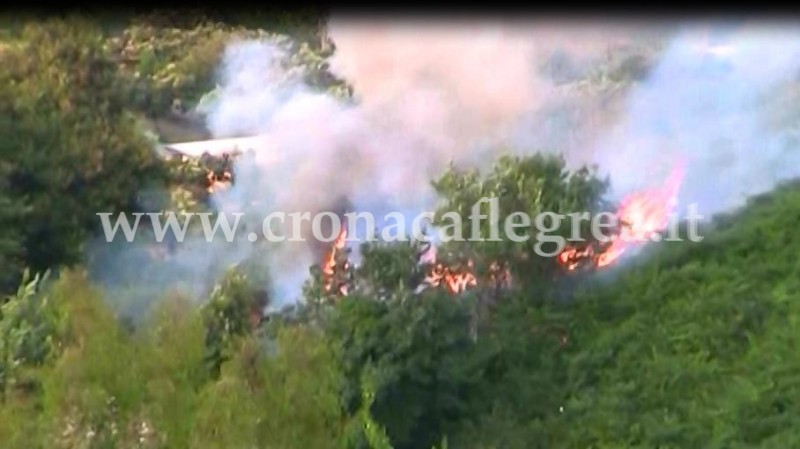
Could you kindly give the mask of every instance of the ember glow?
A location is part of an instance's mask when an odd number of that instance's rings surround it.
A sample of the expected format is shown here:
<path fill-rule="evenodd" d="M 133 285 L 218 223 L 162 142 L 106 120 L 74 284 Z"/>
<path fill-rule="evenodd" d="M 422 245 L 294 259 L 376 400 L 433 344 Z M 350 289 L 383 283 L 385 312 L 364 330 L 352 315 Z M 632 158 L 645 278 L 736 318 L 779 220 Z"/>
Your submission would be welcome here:
<path fill-rule="evenodd" d="M 568 247 L 558 255 L 557 261 L 568 270 L 573 271 L 584 265 L 597 268 L 610 266 L 629 250 L 635 246 L 651 241 L 654 235 L 666 229 L 669 224 L 669 218 L 673 211 L 676 204 L 676 197 L 680 187 L 684 172 L 683 163 L 678 163 L 662 187 L 635 192 L 622 200 L 616 212 L 620 225 L 618 232 L 610 237 L 611 241 L 607 243 L 600 249 L 590 246 L 580 248 L 573 246 Z"/>

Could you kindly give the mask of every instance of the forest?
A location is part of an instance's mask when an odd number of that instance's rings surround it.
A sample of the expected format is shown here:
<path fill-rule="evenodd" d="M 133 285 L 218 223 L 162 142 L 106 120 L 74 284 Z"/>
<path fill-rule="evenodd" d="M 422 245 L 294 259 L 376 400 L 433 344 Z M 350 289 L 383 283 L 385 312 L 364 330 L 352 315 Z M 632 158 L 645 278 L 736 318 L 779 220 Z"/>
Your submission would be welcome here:
<path fill-rule="evenodd" d="M 535 255 L 532 245 L 505 241 L 452 242 L 437 249 L 440 262 L 463 268 L 467 259 L 475 282 L 457 292 L 443 283 L 420 291 L 416 284 L 427 274 L 417 261 L 423 249 L 419 243 L 364 243 L 360 249 L 361 262 L 347 271 L 347 294 L 327 276 L 340 261 L 308 267 L 302 303 L 271 309 L 269 269 L 255 259 L 230 267 L 198 296 L 143 283 L 134 296 L 98 281 L 87 258 L 88 244 L 101 231 L 96 211 L 213 210 L 202 187 L 206 173 L 197 161 L 167 161 L 153 151 L 154 143 L 208 139 L 182 112 L 208 100 L 226 44 L 233 38 L 292 37 L 291 64 L 311 89 L 355 102 L 358 91 L 328 70 L 327 58 L 336 50 L 323 33 L 325 11 L 307 10 L 234 14 L 160 11 L 156 13 L 19 18 L 6 15 L 0 24 L 0 304 L 0 447 L 10 449 L 314 448 L 397 449 L 800 447 L 800 359 L 795 357 L 800 337 L 800 237 L 793 231 L 800 220 L 800 184 L 789 179 L 704 223 L 702 242 L 664 242 L 646 247 L 632 260 L 604 270 L 567 270 L 553 259 Z M 575 168 L 551 152 L 497 155 L 486 170 L 465 170 L 451 165 L 431 181 L 441 212 L 466 210 L 483 195 L 501 197 L 501 214 L 609 210 L 611 181 L 588 166 Z M 609 86 L 637 82 L 641 60 L 625 59 L 584 80 Z M 141 200 L 143 191 L 169 192 L 155 205 Z M 133 317 L 126 300 L 149 296 Z"/>

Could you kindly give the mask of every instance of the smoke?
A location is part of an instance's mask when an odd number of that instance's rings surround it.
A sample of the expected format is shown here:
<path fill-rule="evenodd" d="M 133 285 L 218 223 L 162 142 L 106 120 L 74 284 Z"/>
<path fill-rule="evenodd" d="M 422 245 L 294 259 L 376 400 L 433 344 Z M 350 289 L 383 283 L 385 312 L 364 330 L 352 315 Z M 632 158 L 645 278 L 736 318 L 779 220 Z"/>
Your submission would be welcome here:
<path fill-rule="evenodd" d="M 796 30 L 724 24 L 680 26 L 675 24 L 495 22 L 360 21 L 334 17 L 327 28 L 337 50 L 330 61 L 331 71 L 354 87 L 355 101 L 343 101 L 304 85 L 301 73 L 291 67 L 285 46 L 269 41 L 234 42 L 227 48 L 220 69 L 220 91 L 206 118 L 214 137 L 265 135 L 265 145 L 237 164 L 236 186 L 217 197 L 218 206 L 225 212 L 241 212 L 260 220 L 272 211 L 305 212 L 356 210 L 382 214 L 390 210 L 414 214 L 436 205 L 430 183 L 450 162 L 483 166 L 494 160 L 501 150 L 521 154 L 542 151 L 562 152 L 570 165 L 594 164 L 611 177 L 613 193 L 618 197 L 659 183 L 678 159 L 686 164 L 686 180 L 681 193 L 682 202 L 697 202 L 706 214 L 738 205 L 745 196 L 766 190 L 800 170 L 791 141 L 792 102 L 778 102 L 786 84 L 797 80 L 800 44 Z M 293 242 L 265 247 L 242 244 L 206 244 L 207 255 L 191 255 L 235 262 L 255 256 L 267 259 L 277 302 L 297 300 L 309 265 L 319 262 L 319 246 Z M 712 42 L 720 28 L 724 42 Z"/>
<path fill-rule="evenodd" d="M 215 137 L 266 135 L 272 144 L 258 151 L 249 168 L 253 176 L 237 176 L 236 186 L 220 202 L 221 209 L 230 211 L 230 203 L 245 205 L 248 214 L 263 217 L 272 210 L 320 212 L 345 199 L 358 211 L 368 211 L 380 216 L 391 210 L 404 212 L 409 217 L 434 206 L 435 199 L 429 183 L 450 163 L 484 165 L 496 157 L 497 147 L 512 150 L 520 140 L 528 140 L 526 151 L 541 149 L 543 132 L 530 120 L 555 105 L 586 116 L 598 113 L 600 99 L 578 102 L 563 93 L 557 84 L 567 77 L 579 78 L 611 50 L 631 42 L 635 30 L 641 42 L 646 33 L 632 26 L 588 27 L 584 24 L 545 24 L 453 22 L 410 22 L 358 21 L 334 18 L 327 29 L 337 49 L 329 64 L 332 72 L 353 86 L 356 102 L 344 102 L 308 88 L 295 73 L 286 70 L 286 53 L 279 47 L 264 41 L 236 42 L 226 50 L 221 68 L 222 89 L 208 116 L 209 128 Z M 315 245 L 289 243 L 271 248 L 269 256 L 280 262 L 272 268 L 275 279 L 299 278 L 295 273 L 320 260 Z M 563 141 L 569 133 L 575 146 L 578 134 L 572 123 L 549 121 L 549 139 Z M 269 198 L 256 208 L 242 196 Z M 561 67 L 546 66 L 549 58 L 561 56 Z"/>
<path fill-rule="evenodd" d="M 330 61 L 331 70 L 354 88 L 357 104 L 347 104 L 312 90 L 282 70 L 283 51 L 267 42 L 238 42 L 228 48 L 221 67 L 223 89 L 207 120 L 214 137 L 262 134 L 269 136 L 281 157 L 270 154 L 257 163 L 270 173 L 265 189 L 280 197 L 278 206 L 291 205 L 309 210 L 327 206 L 333 198 L 362 196 L 367 189 L 369 198 L 387 198 L 396 207 L 424 207 L 431 200 L 429 182 L 450 162 L 479 164 L 493 158 L 498 147 L 516 145 L 515 133 L 532 140 L 528 147 L 540 146 L 542 131 L 534 129 L 519 131 L 524 126 L 537 127 L 524 120 L 559 107 L 589 109 L 603 99 L 583 99 L 581 103 L 558 87 L 559 79 L 547 70 L 547 60 L 561 56 L 563 68 L 557 75 L 578 77 L 612 49 L 634 41 L 632 26 L 588 27 L 584 24 L 533 24 L 454 22 L 366 22 L 334 18 L 329 25 L 329 34 L 337 49 Z M 550 143 L 570 133 L 575 141 L 574 126 L 549 120 Z"/>
<path fill-rule="evenodd" d="M 611 176 L 617 197 L 664 179 L 666 173 L 678 160 L 685 165 L 686 171 L 680 197 L 683 206 L 695 202 L 703 214 L 708 215 L 742 205 L 746 198 L 773 189 L 778 182 L 800 175 L 800 158 L 792 134 L 791 122 L 776 123 L 770 119 L 775 115 L 791 117 L 798 109 L 778 101 L 800 74 L 800 29 L 773 24 L 747 24 L 736 26 L 725 23 L 709 26 L 687 26 L 672 40 L 645 81 L 630 91 L 625 100 L 623 118 L 600 135 L 591 149 L 591 160 Z"/>
<path fill-rule="evenodd" d="M 386 186 L 388 191 L 402 191 L 426 185 L 449 162 L 483 165 L 495 158 L 498 148 L 530 150 L 544 149 L 572 135 L 575 145 L 580 138 L 569 118 L 597 117 L 600 98 L 578 98 L 562 87 L 562 83 L 584 77 L 590 68 L 608 58 L 609 53 L 637 42 L 644 43 L 659 35 L 660 27 L 648 29 L 635 24 L 608 24 L 603 26 L 581 23 L 490 21 L 475 22 L 367 21 L 335 19 L 329 24 L 330 36 L 337 47 L 331 62 L 331 69 L 351 84 L 358 96 L 360 110 L 378 140 L 385 143 L 386 150 L 376 155 L 392 162 L 394 175 Z M 549 140 L 540 119 L 548 115 Z M 558 121 L 557 110 L 567 113 L 565 119 Z"/>

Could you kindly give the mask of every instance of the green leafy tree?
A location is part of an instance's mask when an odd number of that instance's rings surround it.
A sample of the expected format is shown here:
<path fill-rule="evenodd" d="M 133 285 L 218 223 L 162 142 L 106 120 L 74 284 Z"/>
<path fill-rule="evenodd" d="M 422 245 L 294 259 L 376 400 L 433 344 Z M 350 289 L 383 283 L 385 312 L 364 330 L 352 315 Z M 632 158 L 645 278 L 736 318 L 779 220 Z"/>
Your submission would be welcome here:
<path fill-rule="evenodd" d="M 255 447 L 270 448 L 342 448 L 346 422 L 340 402 L 340 388 L 343 380 L 337 364 L 337 350 L 315 330 L 301 327 L 279 329 L 273 346 L 252 338 L 243 340 L 230 360 L 224 365 L 220 379 L 203 390 L 191 447 L 198 448 Z"/>
<path fill-rule="evenodd" d="M 401 299 L 380 302 L 350 296 L 339 303 L 328 334 L 342 349 L 342 367 L 347 383 L 344 390 L 345 404 L 352 414 L 360 409 L 363 389 L 360 380 L 370 365 L 374 401 L 370 413 L 385 430 L 395 448 L 418 447 L 430 447 L 440 442 L 442 436 L 453 424 L 453 420 L 466 417 L 470 409 L 469 392 L 481 382 L 482 355 L 476 350 L 469 328 L 469 306 L 443 293 L 431 292 L 423 297 L 406 296 Z"/>
<path fill-rule="evenodd" d="M 142 350 L 143 370 L 147 380 L 146 389 L 139 393 L 147 399 L 143 415 L 148 418 L 146 422 L 150 434 L 146 436 L 148 440 L 155 442 L 166 448 L 176 448 L 189 447 L 194 430 L 195 415 L 200 404 L 200 391 L 211 381 L 206 366 L 205 328 L 202 315 L 192 301 L 178 295 L 165 298 L 156 305 L 149 320 L 142 324 L 138 335 Z"/>
<path fill-rule="evenodd" d="M 0 185 L 0 228 L 5 230 L 0 240 L 0 294 L 11 291 L 21 280 L 20 276 L 23 272 L 25 260 L 24 247 L 21 242 L 21 231 L 25 222 L 25 210 L 19 199 L 8 194 L 7 185 Z M 0 179 L 7 179 L 2 173 L 0 169 Z M 0 184 L 7 184 L 1 180 Z"/>
<path fill-rule="evenodd" d="M 422 248 L 419 242 L 368 242 L 361 246 L 361 253 L 362 261 L 357 272 L 358 287 L 361 294 L 386 298 L 394 295 L 401 296 L 414 289 L 420 281 L 423 274 L 418 262 L 418 257 Z"/>
<path fill-rule="evenodd" d="M 231 357 L 231 351 L 235 350 L 240 339 L 251 334 L 260 323 L 268 299 L 263 291 L 255 288 L 245 275 L 231 268 L 220 283 L 216 285 L 210 295 L 209 301 L 204 307 L 203 313 L 206 330 L 206 359 L 209 372 L 215 377 L 219 375 L 222 364 Z"/>
<path fill-rule="evenodd" d="M 121 326 L 104 300 L 102 294 L 89 283 L 85 273 L 69 272 L 63 274 L 50 293 L 53 302 L 63 308 L 64 318 L 61 330 L 56 339 L 61 349 L 57 358 L 40 369 L 41 389 L 41 409 L 36 415 L 47 447 L 64 448 L 87 447 L 131 447 L 131 442 L 142 437 L 143 407 L 147 397 L 144 393 L 147 380 L 144 369 L 145 355 L 126 330 Z"/>
<path fill-rule="evenodd" d="M 190 112 L 200 103 L 208 100 L 205 96 L 216 88 L 219 68 L 226 46 L 235 41 L 248 39 L 270 42 L 288 54 L 284 65 L 299 70 L 302 80 L 311 86 L 325 90 L 330 89 L 338 92 L 345 88 L 344 82 L 330 74 L 326 59 L 333 51 L 308 38 L 308 31 L 298 34 L 298 29 L 310 30 L 317 35 L 318 22 L 306 22 L 301 26 L 268 27 L 258 26 L 245 27 L 235 22 L 223 21 L 201 14 L 183 14 L 179 17 L 168 14 L 139 16 L 119 34 L 110 36 L 106 43 L 106 49 L 116 60 L 127 89 L 132 106 L 153 118 Z M 281 31 L 292 32 L 292 39 Z"/>
<path fill-rule="evenodd" d="M 532 220 L 544 213 L 566 214 L 603 211 L 609 207 L 602 201 L 609 182 L 598 178 L 593 170 L 586 167 L 573 171 L 568 169 L 562 157 L 539 153 L 532 156 L 522 157 L 502 156 L 488 173 L 482 174 L 476 170 L 459 169 L 453 166 L 432 184 L 444 203 L 436 213 L 435 224 L 446 228 L 454 223 L 444 215 L 449 212 L 456 212 L 462 217 L 470 217 L 474 205 L 483 199 L 498 199 L 498 220 L 495 226 L 488 218 L 482 221 L 479 228 L 481 237 L 487 241 L 450 242 L 448 246 L 452 251 L 482 256 L 475 261 L 478 273 L 485 273 L 491 261 L 498 259 L 509 261 L 519 282 L 542 286 L 552 281 L 557 268 L 552 257 L 543 257 L 536 254 L 535 246 L 539 244 L 544 252 L 553 252 L 557 245 L 539 236 L 536 222 L 513 230 L 517 235 L 529 237 L 524 243 L 507 238 L 504 224 L 508 216 L 517 212 L 526 213 Z M 568 219 L 554 224 L 546 220 L 542 225 L 552 227 L 550 232 L 544 232 L 545 236 L 559 236 L 567 238 L 573 234 L 573 220 Z M 464 219 L 460 228 L 446 230 L 452 236 L 456 231 L 467 240 L 472 234 L 472 221 Z M 589 221 L 579 223 L 579 237 L 588 238 Z M 480 207 L 483 214 L 489 215 L 489 206 L 485 201 Z M 493 225 L 497 230 L 497 241 L 491 240 Z"/>
<path fill-rule="evenodd" d="M 17 227 L 26 265 L 36 272 L 64 264 L 71 264 L 81 260 L 83 242 L 101 225 L 96 213 L 137 210 L 137 193 L 150 183 L 158 183 L 162 173 L 160 164 L 148 141 L 140 133 L 126 109 L 127 104 L 120 91 L 115 65 L 104 52 L 102 35 L 91 22 L 79 18 L 32 23 L 27 26 L 20 41 L 3 51 L 0 69 L 0 128 L 0 163 L 7 177 L 8 188 L 4 194 L 13 206 L 25 211 L 25 225 Z"/>

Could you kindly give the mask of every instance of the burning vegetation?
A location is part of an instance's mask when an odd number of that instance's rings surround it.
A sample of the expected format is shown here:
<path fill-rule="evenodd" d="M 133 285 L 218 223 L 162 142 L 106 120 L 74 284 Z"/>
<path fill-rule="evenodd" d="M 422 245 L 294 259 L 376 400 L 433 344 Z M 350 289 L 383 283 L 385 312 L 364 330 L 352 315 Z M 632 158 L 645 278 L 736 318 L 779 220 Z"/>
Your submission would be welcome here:
<path fill-rule="evenodd" d="M 556 258 L 557 264 L 570 272 L 601 269 L 614 264 L 629 250 L 648 241 L 660 239 L 661 235 L 653 236 L 667 229 L 682 178 L 683 168 L 679 164 L 673 170 L 663 186 L 633 193 L 622 200 L 615 212 L 619 225 L 608 233 L 602 241 L 598 240 L 582 246 L 568 246 Z M 417 265 L 422 274 L 414 289 L 417 294 L 426 290 L 440 288 L 455 296 L 474 289 L 499 292 L 513 287 L 513 279 L 510 262 L 506 260 L 492 260 L 487 263 L 484 276 L 476 274 L 476 263 L 472 257 L 456 257 L 453 263 L 444 262 L 438 257 L 437 246 L 427 242 L 417 254 Z M 346 296 L 355 288 L 353 269 L 348 257 L 349 251 L 346 247 L 347 231 L 345 226 L 323 257 L 320 267 L 323 293 L 337 297 Z"/>
<path fill-rule="evenodd" d="M 556 258 L 556 263 L 569 272 L 600 269 L 612 265 L 624 254 L 635 246 L 648 241 L 667 227 L 683 172 L 682 164 L 677 164 L 662 187 L 635 192 L 622 200 L 615 212 L 619 225 L 608 232 L 604 239 L 580 245 L 568 245 Z M 458 295 L 470 290 L 478 289 L 500 291 L 512 287 L 511 261 L 492 260 L 483 265 L 483 275 L 476 274 L 476 264 L 474 258 L 460 257 L 450 263 L 438 259 L 436 246 L 427 243 L 417 255 L 417 279 L 412 286 L 417 293 L 430 289 L 442 289 L 453 295 Z M 336 239 L 327 247 L 323 246 L 323 252 L 319 267 L 322 295 L 331 298 L 347 296 L 356 288 L 355 269 L 349 258 L 350 250 L 346 245 L 347 228 L 345 224 Z M 194 154 L 183 153 L 178 149 L 182 161 L 193 160 L 204 173 L 201 195 L 209 195 L 229 189 L 235 181 L 233 164 L 237 155 L 241 153 L 236 146 L 224 151 L 192 150 Z"/>
<path fill-rule="evenodd" d="M 631 248 L 649 240 L 667 227 L 683 174 L 682 164 L 677 164 L 662 187 L 635 192 L 622 200 L 615 213 L 618 219 L 619 226 L 607 233 L 606 238 L 581 245 L 568 245 L 556 258 L 556 263 L 569 272 L 600 269 L 612 265 Z M 453 261 L 446 262 L 439 259 L 436 246 L 428 243 L 417 254 L 417 279 L 411 287 L 418 293 L 431 289 L 442 289 L 455 296 L 474 289 L 499 292 L 512 287 L 511 262 L 506 260 L 491 260 L 482 265 L 483 274 L 476 274 L 476 264 L 474 258 L 458 257 Z M 355 268 L 349 258 L 350 250 L 347 246 L 347 226 L 343 225 L 338 237 L 328 246 L 323 245 L 323 252 L 319 266 L 322 295 L 329 299 L 350 295 L 356 287 Z M 205 173 L 203 188 L 206 195 L 226 190 L 232 186 L 235 181 L 233 166 L 235 158 L 240 152 L 235 148 L 225 151 L 216 151 L 213 155 L 208 151 L 189 156 Z M 187 154 L 181 154 L 182 161 L 187 159 Z"/>
<path fill-rule="evenodd" d="M 458 294 L 470 289 L 478 286 L 477 278 L 473 272 L 474 268 L 474 263 L 470 258 L 463 264 L 459 264 L 453 267 L 438 263 L 432 264 L 432 268 L 428 272 L 421 284 L 418 291 L 421 291 L 427 288 L 443 287 L 452 294 Z"/>
<path fill-rule="evenodd" d="M 179 183 L 191 192 L 195 199 L 203 202 L 209 195 L 227 190 L 235 183 L 235 175 L 234 164 L 244 153 L 253 153 L 258 146 L 263 144 L 255 138 L 238 138 L 234 139 L 221 139 L 165 145 L 166 159 L 176 163 Z"/>
<path fill-rule="evenodd" d="M 349 259 L 349 250 L 346 246 L 347 232 L 346 226 L 342 226 L 340 233 L 334 241 L 329 251 L 325 253 L 321 264 L 322 282 L 323 293 L 327 295 L 342 296 L 346 296 L 350 291 L 352 287 L 352 271 Z"/>
<path fill-rule="evenodd" d="M 633 247 L 652 240 L 660 240 L 660 235 L 655 235 L 668 227 L 669 219 L 676 203 L 676 198 L 683 175 L 682 165 L 677 165 L 662 187 L 635 192 L 622 200 L 615 214 L 618 220 L 619 225 L 605 241 L 580 247 L 576 246 L 569 246 L 557 256 L 558 263 L 570 271 L 575 271 L 583 268 L 594 269 L 602 268 L 612 265 L 625 253 Z"/>
<path fill-rule="evenodd" d="M 206 181 L 205 183 L 206 191 L 210 194 L 220 191 L 228 190 L 233 183 L 234 178 L 233 173 L 233 161 L 230 153 L 223 153 L 219 158 L 206 153 L 201 158 L 201 162 L 205 168 L 206 172 Z"/>
<path fill-rule="evenodd" d="M 425 243 L 416 255 L 417 264 L 414 272 L 409 273 L 409 278 L 416 278 L 414 290 L 417 294 L 430 289 L 441 289 L 453 295 L 458 295 L 470 290 L 483 289 L 496 292 L 511 288 L 512 278 L 510 264 L 504 261 L 491 261 L 483 278 L 476 274 L 475 261 L 471 258 L 457 257 L 455 262 L 449 263 L 437 259 L 437 247 L 430 243 Z M 322 293 L 328 296 L 339 297 L 348 296 L 356 287 L 354 268 L 349 260 L 350 251 L 346 246 L 347 231 L 344 227 L 338 237 L 323 256 L 320 266 Z"/>

